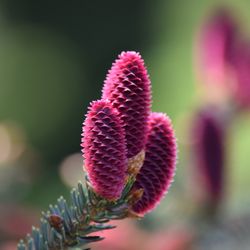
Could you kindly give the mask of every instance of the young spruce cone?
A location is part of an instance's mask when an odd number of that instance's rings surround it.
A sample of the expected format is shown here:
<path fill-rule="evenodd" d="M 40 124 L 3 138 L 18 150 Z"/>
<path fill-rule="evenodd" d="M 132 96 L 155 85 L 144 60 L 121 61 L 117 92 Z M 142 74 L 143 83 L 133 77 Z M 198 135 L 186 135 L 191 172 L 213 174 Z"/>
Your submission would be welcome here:
<path fill-rule="evenodd" d="M 134 188 L 138 189 L 142 188 L 144 190 L 142 198 L 133 206 L 133 210 L 138 214 L 142 215 L 152 210 L 160 201 L 163 197 L 165 193 L 169 188 L 174 176 L 176 165 L 177 148 L 174 133 L 170 119 L 166 115 L 162 113 L 151 113 L 148 124 L 149 130 L 148 137 L 146 145 L 146 151 L 145 160 L 143 165 L 138 175 L 134 184 Z"/>
<path fill-rule="evenodd" d="M 82 146 L 84 150 L 82 150 L 85 160 L 85 166 L 90 182 L 96 193 L 105 198 L 111 200 L 116 200 L 121 196 L 125 183 L 127 166 L 125 136 L 118 113 L 107 100 L 101 100 L 92 102 L 86 117 L 83 128 Z"/>
<path fill-rule="evenodd" d="M 140 54 L 132 51 L 122 52 L 113 64 L 111 69 L 110 69 L 104 84 L 102 98 L 109 99 L 112 104 L 119 112 L 125 131 L 128 152 L 127 153 L 128 158 L 131 158 L 135 156 L 143 150 L 146 142 L 147 128 L 147 122 L 150 111 L 151 101 L 151 90 L 149 77 L 142 58 L 141 58 Z"/>

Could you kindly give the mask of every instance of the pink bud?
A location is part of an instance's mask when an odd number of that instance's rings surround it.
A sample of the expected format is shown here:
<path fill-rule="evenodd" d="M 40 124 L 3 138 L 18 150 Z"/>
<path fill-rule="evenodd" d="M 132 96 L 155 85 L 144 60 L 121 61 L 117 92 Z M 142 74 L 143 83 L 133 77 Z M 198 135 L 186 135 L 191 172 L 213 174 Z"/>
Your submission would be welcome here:
<path fill-rule="evenodd" d="M 104 100 L 92 102 L 86 117 L 83 128 L 82 146 L 84 150 L 82 150 L 85 160 L 85 166 L 90 182 L 94 189 L 99 195 L 111 200 L 119 198 L 121 194 L 125 184 L 127 165 L 125 139 L 125 134 L 121 125 L 121 121 L 117 112 L 108 101 Z"/>
<path fill-rule="evenodd" d="M 165 193 L 169 188 L 174 176 L 176 166 L 177 150 L 176 141 L 174 133 L 170 119 L 164 114 L 159 113 L 151 113 L 149 119 L 148 126 L 149 132 L 146 145 L 146 151 L 145 160 L 143 165 L 136 179 L 134 186 L 137 189 L 141 188 L 144 190 L 142 198 L 134 205 L 133 210 L 137 213 L 142 215 L 152 210 L 160 201 L 163 197 Z"/>
<path fill-rule="evenodd" d="M 111 69 L 110 69 L 104 84 L 102 98 L 109 99 L 112 104 L 119 112 L 125 132 L 128 152 L 127 153 L 128 159 L 138 154 L 145 146 L 147 130 L 147 122 L 151 104 L 151 93 L 150 82 L 144 62 L 139 53 L 129 51 L 127 52 L 122 52 L 113 64 Z"/>

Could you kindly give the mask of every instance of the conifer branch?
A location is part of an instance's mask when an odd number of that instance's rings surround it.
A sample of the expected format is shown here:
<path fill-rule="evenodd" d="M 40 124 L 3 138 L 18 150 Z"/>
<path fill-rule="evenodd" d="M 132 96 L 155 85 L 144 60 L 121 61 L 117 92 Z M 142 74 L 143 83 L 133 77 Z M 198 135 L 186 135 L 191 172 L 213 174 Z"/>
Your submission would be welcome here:
<path fill-rule="evenodd" d="M 114 226 L 108 224 L 110 220 L 123 219 L 129 217 L 141 217 L 155 208 L 168 190 L 173 179 L 176 166 L 177 151 L 175 136 L 170 119 L 164 114 L 151 112 L 151 89 L 150 82 L 144 62 L 139 53 L 129 51 L 122 52 L 111 68 L 104 84 L 102 99 L 91 103 L 83 125 L 83 130 L 81 143 L 87 178 L 85 187 L 80 182 L 77 188 L 71 190 L 71 201 L 70 206 L 63 197 L 59 198 L 56 205 L 50 206 L 48 211 L 42 215 L 40 228 L 32 228 L 32 232 L 18 244 L 18 250 L 64 250 L 72 248 L 86 249 L 87 244 L 104 239 L 91 233 L 114 228 Z"/>
<path fill-rule="evenodd" d="M 87 180 L 85 187 L 80 181 L 77 187 L 71 190 L 71 202 L 69 206 L 67 202 L 63 197 L 58 198 L 56 206 L 50 205 L 49 209 L 46 213 L 42 213 L 40 228 L 33 227 L 31 234 L 28 234 L 25 239 L 20 241 L 17 248 L 19 250 L 61 250 L 78 248 L 87 250 L 87 244 L 102 240 L 103 238 L 99 236 L 89 236 L 89 234 L 109 229 L 116 228 L 114 226 L 107 224 L 110 220 L 117 220 L 132 216 L 137 216 L 130 209 L 133 204 L 142 196 L 142 190 L 138 190 L 134 191 L 131 189 L 135 180 L 135 176 L 130 176 L 124 189 L 121 198 L 115 201 L 109 201 L 96 194 L 90 185 Z"/>

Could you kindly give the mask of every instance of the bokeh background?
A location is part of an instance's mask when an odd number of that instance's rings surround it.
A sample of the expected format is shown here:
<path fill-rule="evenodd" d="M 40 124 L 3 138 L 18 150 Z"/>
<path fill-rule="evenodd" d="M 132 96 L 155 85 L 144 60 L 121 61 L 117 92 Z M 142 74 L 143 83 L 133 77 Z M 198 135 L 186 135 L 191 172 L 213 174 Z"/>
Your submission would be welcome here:
<path fill-rule="evenodd" d="M 114 249 L 118 250 L 147 249 L 166 250 L 195 249 L 250 249 L 245 240 L 250 233 L 250 199 L 249 195 L 250 183 L 249 151 L 250 145 L 250 112 L 246 111 L 236 115 L 230 123 L 227 147 L 226 186 L 226 194 L 220 209 L 221 223 L 206 225 L 198 213 L 198 205 L 195 203 L 193 189 L 199 189 L 199 183 L 193 176 L 190 141 L 191 118 L 198 108 L 206 105 L 207 98 L 199 90 L 197 78 L 195 73 L 194 50 L 197 34 L 204 19 L 219 7 L 224 6 L 232 11 L 246 34 L 250 34 L 250 2 L 246 0 L 213 1 L 209 0 L 172 1 L 150 0 L 105 1 L 27 0 L 0 0 L 0 7 L 0 243 L 0 249 L 15 249 L 16 240 L 28 233 L 32 224 L 38 225 L 40 212 L 45 209 L 61 195 L 68 197 L 70 187 L 83 178 L 80 142 L 82 122 L 90 101 L 100 98 L 102 83 L 111 64 L 121 51 L 135 50 L 140 52 L 146 63 L 152 83 L 153 95 L 153 110 L 167 113 L 172 119 L 178 140 L 179 156 L 175 181 L 169 194 L 155 211 L 138 222 L 129 221 L 119 223 L 119 228 L 110 232 L 106 242 L 96 244 L 92 249 Z M 197 235 L 195 230 L 202 225 L 199 232 L 206 232 Z"/>

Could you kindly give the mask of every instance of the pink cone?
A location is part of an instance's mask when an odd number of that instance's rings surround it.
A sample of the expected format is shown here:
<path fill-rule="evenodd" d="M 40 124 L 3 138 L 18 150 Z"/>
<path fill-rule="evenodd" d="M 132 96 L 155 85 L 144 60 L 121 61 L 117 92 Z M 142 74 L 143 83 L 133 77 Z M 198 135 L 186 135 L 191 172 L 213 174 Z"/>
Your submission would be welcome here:
<path fill-rule="evenodd" d="M 83 128 L 82 147 L 84 147 L 82 151 L 85 159 L 85 167 L 91 184 L 96 192 L 103 197 L 111 200 L 119 198 L 124 187 L 126 175 L 127 165 L 125 139 L 125 134 L 121 125 L 121 121 L 117 112 L 108 101 L 104 100 L 92 102 L 86 117 Z"/>
<path fill-rule="evenodd" d="M 135 189 L 142 188 L 144 190 L 142 198 L 134 205 L 133 210 L 138 214 L 142 215 L 152 210 L 160 201 L 168 190 L 170 186 L 174 176 L 176 165 L 177 150 L 176 141 L 174 133 L 170 119 L 164 114 L 160 113 L 151 113 L 148 124 L 149 132 L 146 146 L 146 150 L 145 161 L 137 177 L 134 187 Z"/>
<path fill-rule="evenodd" d="M 138 154 L 145 146 L 147 130 L 147 122 L 151 104 L 151 90 L 149 77 L 142 58 L 141 58 L 140 54 L 132 51 L 122 52 L 112 66 L 108 74 L 104 84 L 102 98 L 109 99 L 112 104 L 119 112 L 125 131 L 128 152 L 127 153 L 128 159 Z"/>

